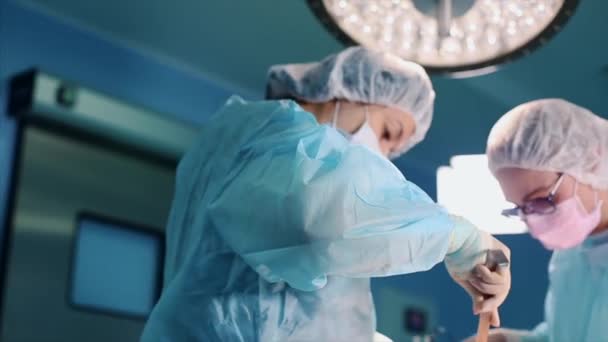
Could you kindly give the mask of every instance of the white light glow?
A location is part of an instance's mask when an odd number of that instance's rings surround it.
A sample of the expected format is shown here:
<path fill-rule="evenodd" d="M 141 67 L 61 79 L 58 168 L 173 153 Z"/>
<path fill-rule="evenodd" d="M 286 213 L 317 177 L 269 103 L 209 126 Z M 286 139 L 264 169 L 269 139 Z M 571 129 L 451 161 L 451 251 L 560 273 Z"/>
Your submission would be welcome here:
<path fill-rule="evenodd" d="M 439 67 L 450 67 L 483 62 L 508 53 L 521 47 L 541 33 L 551 22 L 563 7 L 565 0 L 512 0 L 508 1 L 486 0 L 478 0 L 464 15 L 452 18 L 447 36 L 439 37 L 436 18 L 423 14 L 417 9 L 412 0 L 323 0 L 325 7 L 340 28 L 361 45 L 395 53 L 404 58 L 415 61 L 426 66 Z M 391 32 L 390 37 L 383 32 Z"/>
<path fill-rule="evenodd" d="M 520 219 L 508 218 L 501 215 L 501 210 L 513 207 L 513 205 L 505 200 L 499 185 L 487 167 L 487 158 L 483 155 L 464 155 L 452 157 L 450 165 L 439 168 L 437 172 L 437 195 L 439 204 L 443 205 L 450 213 L 465 217 L 481 229 L 493 234 L 518 234 L 528 232 L 525 225 Z"/>

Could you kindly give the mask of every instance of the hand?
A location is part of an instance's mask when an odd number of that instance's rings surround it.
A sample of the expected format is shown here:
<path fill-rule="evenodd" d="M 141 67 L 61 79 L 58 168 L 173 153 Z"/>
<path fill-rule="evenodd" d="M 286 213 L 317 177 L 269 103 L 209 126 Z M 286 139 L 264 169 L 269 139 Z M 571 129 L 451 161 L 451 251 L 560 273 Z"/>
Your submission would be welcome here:
<path fill-rule="evenodd" d="M 493 272 L 484 265 L 477 265 L 472 272 L 473 277 L 468 281 L 471 286 L 484 296 L 483 302 L 479 308 L 479 312 L 488 312 L 502 305 L 507 297 L 511 287 L 511 276 L 510 267 L 499 267 Z M 501 249 L 507 258 L 511 260 L 510 249 L 498 240 L 494 239 L 492 249 Z M 496 321 L 491 321 L 494 326 L 498 327 L 500 323 L 499 319 Z"/>
<path fill-rule="evenodd" d="M 488 342 L 519 342 L 523 338 L 527 336 L 531 336 L 531 333 L 528 331 L 519 330 L 503 329 L 495 329 L 490 331 L 488 337 Z M 476 342 L 476 336 L 474 335 L 464 340 L 463 342 Z"/>
<path fill-rule="evenodd" d="M 490 320 L 490 324 L 494 327 L 500 327 L 500 317 L 498 311 L 498 306 L 493 307 L 494 302 L 488 303 L 488 300 L 493 298 L 487 298 L 474 287 L 470 284 L 470 280 L 457 277 L 458 276 L 451 275 L 455 282 L 461 286 L 470 296 L 472 300 L 473 304 L 473 312 L 476 316 L 482 313 L 491 313 Z"/>
<path fill-rule="evenodd" d="M 498 267 L 493 273 L 486 265 L 478 264 L 469 272 L 455 274 L 450 272 L 455 282 L 462 286 L 471 297 L 473 302 L 473 312 L 477 315 L 481 313 L 491 313 L 490 324 L 495 327 L 500 327 L 500 317 L 498 311 L 498 307 L 503 304 L 511 288 L 511 278 L 510 267 Z M 501 249 L 509 261 L 511 256 L 509 248 L 495 238 L 491 237 L 490 249 Z"/>
<path fill-rule="evenodd" d="M 452 277 L 471 297 L 473 301 L 473 310 L 475 314 L 492 312 L 490 323 L 496 327 L 500 325 L 500 320 L 497 309 L 505 300 L 511 285 L 510 267 L 499 268 L 496 272 L 492 272 L 484 265 L 486 252 L 490 249 L 500 249 L 510 261 L 511 254 L 509 248 L 487 233 L 480 231 L 465 219 L 453 216 L 455 224 L 454 235 L 451 241 L 448 255 L 446 255 L 445 262 L 448 271 Z"/>

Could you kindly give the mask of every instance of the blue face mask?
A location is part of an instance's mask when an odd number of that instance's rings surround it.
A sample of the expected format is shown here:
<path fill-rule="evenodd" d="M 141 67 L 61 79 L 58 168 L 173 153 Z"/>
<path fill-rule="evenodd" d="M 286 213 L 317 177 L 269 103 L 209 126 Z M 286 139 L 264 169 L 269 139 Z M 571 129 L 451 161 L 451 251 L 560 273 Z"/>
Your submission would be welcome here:
<path fill-rule="evenodd" d="M 340 101 L 337 100 L 334 113 L 332 126 L 339 131 L 353 144 L 363 145 L 367 147 L 373 151 L 381 155 L 384 155 L 380 147 L 379 140 L 376 134 L 372 128 L 369 122 L 369 116 L 368 109 L 367 105 L 364 106 L 365 114 L 365 121 L 361 127 L 355 132 L 351 134 L 352 133 L 345 132 L 337 127 L 337 122 L 340 109 Z"/>

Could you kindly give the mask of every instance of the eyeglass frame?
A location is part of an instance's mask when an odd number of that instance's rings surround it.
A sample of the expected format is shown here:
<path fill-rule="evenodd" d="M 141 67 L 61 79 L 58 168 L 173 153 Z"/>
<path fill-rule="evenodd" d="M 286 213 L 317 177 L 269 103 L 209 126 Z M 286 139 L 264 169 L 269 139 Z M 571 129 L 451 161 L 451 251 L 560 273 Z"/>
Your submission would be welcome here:
<path fill-rule="evenodd" d="M 555 212 L 556 208 L 555 197 L 556 193 L 563 181 L 565 174 L 563 173 L 559 173 L 559 176 L 555 183 L 552 187 L 550 192 L 548 196 L 536 198 L 528 201 L 524 202 L 522 206 L 517 206 L 513 208 L 502 210 L 501 215 L 508 217 L 513 217 L 515 216 L 522 217 L 526 215 L 536 214 L 543 215 L 548 215 Z M 536 212 L 531 209 L 525 209 L 530 208 L 532 203 L 542 202 L 548 204 L 549 211 L 541 212 Z"/>

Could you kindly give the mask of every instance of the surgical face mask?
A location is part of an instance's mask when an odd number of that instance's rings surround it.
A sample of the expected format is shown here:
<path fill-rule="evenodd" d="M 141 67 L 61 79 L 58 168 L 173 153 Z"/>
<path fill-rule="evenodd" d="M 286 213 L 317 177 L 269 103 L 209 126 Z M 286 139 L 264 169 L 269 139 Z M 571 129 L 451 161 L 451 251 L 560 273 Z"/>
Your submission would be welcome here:
<path fill-rule="evenodd" d="M 596 191 L 596 207 L 591 213 L 587 213 L 577 193 L 577 187 L 578 183 L 576 183 L 574 193 L 572 197 L 556 205 L 555 211 L 549 214 L 533 214 L 525 215 L 524 218 L 529 228 L 530 234 L 541 242 L 547 249 L 554 250 L 561 250 L 571 248 L 576 246 L 583 242 L 599 224 L 601 219 L 601 211 L 602 201 L 598 201 Z"/>
<path fill-rule="evenodd" d="M 379 140 L 376 134 L 372 128 L 369 122 L 369 118 L 368 107 L 364 105 L 365 115 L 365 121 L 361 127 L 355 132 L 351 134 L 340 130 L 337 126 L 337 122 L 340 109 L 340 101 L 337 101 L 334 112 L 333 119 L 332 127 L 337 129 L 353 144 L 357 144 L 366 146 L 373 151 L 383 156 L 384 156 L 380 147 Z"/>

